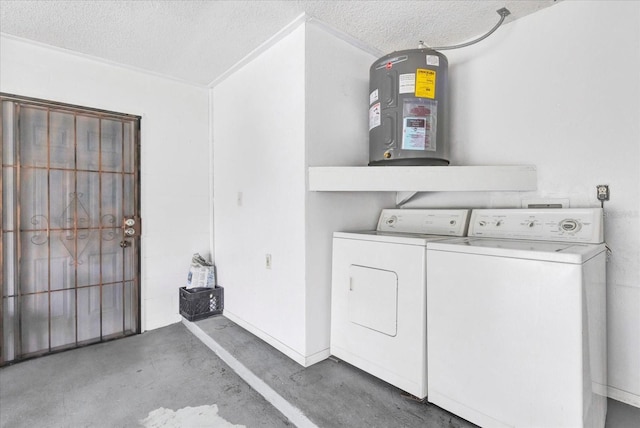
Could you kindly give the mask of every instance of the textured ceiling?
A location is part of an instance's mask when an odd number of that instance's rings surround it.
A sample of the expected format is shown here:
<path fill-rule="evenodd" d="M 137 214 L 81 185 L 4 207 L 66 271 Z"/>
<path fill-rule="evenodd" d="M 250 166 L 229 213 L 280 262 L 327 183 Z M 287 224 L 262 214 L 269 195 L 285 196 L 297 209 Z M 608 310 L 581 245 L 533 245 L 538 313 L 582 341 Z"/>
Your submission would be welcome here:
<path fill-rule="evenodd" d="M 555 0 L 516 1 L 465 0 L 377 1 L 260 1 L 168 1 L 120 0 L 116 1 L 0 0 L 0 28 L 3 33 L 74 51 L 200 85 L 206 85 L 220 77 L 235 64 L 303 13 L 358 40 L 374 51 L 384 53 L 416 47 L 419 39 L 432 46 L 450 45 L 471 39 L 488 31 L 501 17 L 495 11 L 506 6 L 511 12 L 505 24 L 554 4 Z"/>

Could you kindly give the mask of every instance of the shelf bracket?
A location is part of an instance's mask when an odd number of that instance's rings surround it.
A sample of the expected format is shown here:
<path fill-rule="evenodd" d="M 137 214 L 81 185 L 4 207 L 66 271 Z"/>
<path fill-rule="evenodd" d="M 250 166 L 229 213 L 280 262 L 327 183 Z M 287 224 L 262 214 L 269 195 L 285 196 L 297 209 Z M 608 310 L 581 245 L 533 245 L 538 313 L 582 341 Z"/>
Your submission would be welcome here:
<path fill-rule="evenodd" d="M 397 192 L 396 193 L 396 206 L 399 208 L 413 198 L 418 192 L 414 191 L 399 191 Z"/>

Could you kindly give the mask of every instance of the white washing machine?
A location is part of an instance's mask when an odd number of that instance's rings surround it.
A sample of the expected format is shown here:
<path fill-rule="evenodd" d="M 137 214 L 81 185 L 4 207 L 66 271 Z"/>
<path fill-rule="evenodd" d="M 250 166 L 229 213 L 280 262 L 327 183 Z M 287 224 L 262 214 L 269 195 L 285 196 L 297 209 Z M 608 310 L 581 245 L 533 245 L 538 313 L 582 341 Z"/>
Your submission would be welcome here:
<path fill-rule="evenodd" d="M 469 227 L 469 237 L 447 242 L 429 242 L 427 251 L 428 397 L 429 401 L 483 427 L 604 427 L 607 407 L 606 396 L 606 248 L 603 242 L 603 212 L 598 208 L 541 210 L 518 209 L 473 210 Z"/>
<path fill-rule="evenodd" d="M 426 246 L 428 242 L 438 241 L 453 236 L 465 236 L 468 222 L 469 210 L 459 210 L 388 209 L 382 211 L 376 231 L 356 232 L 334 232 L 333 244 L 331 331 L 330 350 L 331 354 L 419 398 L 425 398 L 427 391 L 426 338 Z"/>

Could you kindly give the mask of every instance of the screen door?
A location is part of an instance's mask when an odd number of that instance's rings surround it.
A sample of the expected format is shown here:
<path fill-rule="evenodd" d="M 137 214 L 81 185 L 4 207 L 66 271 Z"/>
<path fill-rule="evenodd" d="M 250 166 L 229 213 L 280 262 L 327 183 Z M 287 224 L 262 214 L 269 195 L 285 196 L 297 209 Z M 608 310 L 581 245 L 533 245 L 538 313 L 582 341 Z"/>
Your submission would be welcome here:
<path fill-rule="evenodd" d="M 0 154 L 2 162 L 2 233 L 2 304 L 0 308 L 1 364 L 52 352 L 138 333 L 140 329 L 139 261 L 140 257 L 139 178 L 139 117 L 0 94 L 2 148 Z"/>

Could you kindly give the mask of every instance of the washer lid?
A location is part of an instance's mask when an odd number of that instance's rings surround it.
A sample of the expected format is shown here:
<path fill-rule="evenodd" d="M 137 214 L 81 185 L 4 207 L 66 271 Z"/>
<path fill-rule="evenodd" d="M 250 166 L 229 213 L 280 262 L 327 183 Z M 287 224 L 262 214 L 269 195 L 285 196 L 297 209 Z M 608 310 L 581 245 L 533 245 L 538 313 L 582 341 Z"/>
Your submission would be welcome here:
<path fill-rule="evenodd" d="M 511 258 L 581 264 L 598 254 L 606 250 L 605 244 L 587 244 L 522 240 L 496 239 L 468 237 L 468 238 L 451 239 L 440 242 L 430 242 L 427 246 L 427 250 L 433 250 L 451 252 Z"/>

